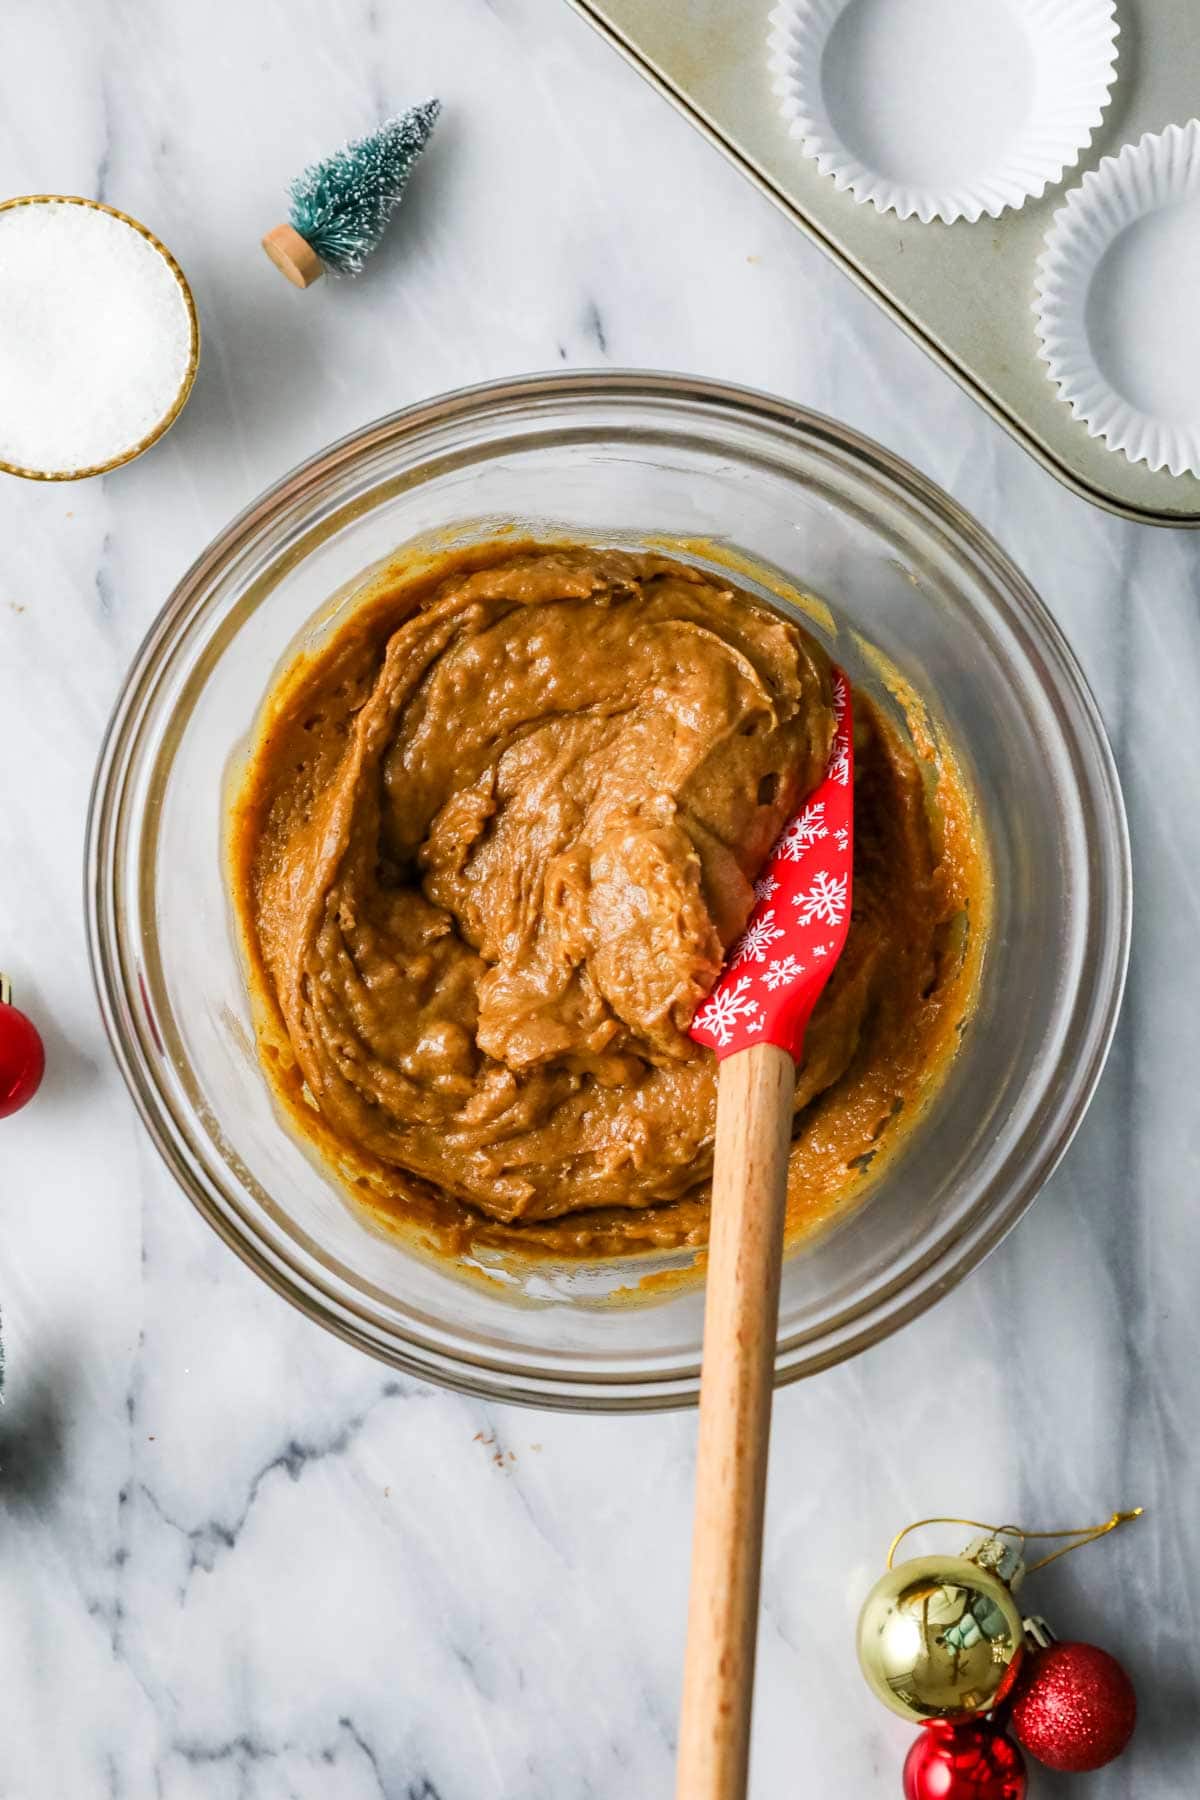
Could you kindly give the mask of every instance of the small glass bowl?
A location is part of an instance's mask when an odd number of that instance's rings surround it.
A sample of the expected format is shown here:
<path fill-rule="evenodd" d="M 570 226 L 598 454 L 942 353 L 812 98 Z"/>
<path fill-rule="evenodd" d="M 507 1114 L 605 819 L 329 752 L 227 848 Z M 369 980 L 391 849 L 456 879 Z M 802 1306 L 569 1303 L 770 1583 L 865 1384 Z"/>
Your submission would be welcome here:
<path fill-rule="evenodd" d="M 884 450 L 831 421 L 760 393 L 669 375 L 607 372 L 531 377 L 450 394 L 386 418 L 318 454 L 260 498 L 219 536 L 176 588 L 135 660 L 112 719 L 97 771 L 88 831 L 87 898 L 91 955 L 104 1020 L 133 1099 L 168 1166 L 214 1228 L 267 1282 L 328 1329 L 404 1370 L 483 1395 L 569 1408 L 649 1411 L 696 1398 L 704 1298 L 698 1283 L 675 1285 L 656 1304 L 623 1304 L 612 1288 L 639 1280 L 646 1263 L 564 1264 L 465 1276 L 370 1228 L 278 1117 L 259 1066 L 221 859 L 225 798 L 270 679 L 312 620 L 411 539 L 458 543 L 505 528 L 598 541 L 707 540 L 830 602 L 836 622 L 826 640 L 858 682 L 879 687 L 856 633 L 879 648 L 934 707 L 973 784 L 994 870 L 994 923 L 975 1016 L 938 1097 L 864 1200 L 785 1262 L 775 1371 L 781 1383 L 830 1365 L 896 1331 L 967 1274 L 1021 1216 L 1066 1149 L 1099 1077 L 1117 1014 L 1127 958 L 1130 909 L 1128 838 L 1117 778 L 1095 705 L 1073 656 L 1043 604 L 991 539 L 948 496 Z"/>

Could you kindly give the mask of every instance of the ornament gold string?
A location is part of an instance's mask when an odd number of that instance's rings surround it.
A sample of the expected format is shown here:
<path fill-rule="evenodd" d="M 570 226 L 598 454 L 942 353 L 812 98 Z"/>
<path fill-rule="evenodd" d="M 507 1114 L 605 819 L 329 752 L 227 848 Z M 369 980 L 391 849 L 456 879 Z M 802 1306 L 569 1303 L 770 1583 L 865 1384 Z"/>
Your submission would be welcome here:
<path fill-rule="evenodd" d="M 1049 1540 L 1071 1538 L 1078 1541 L 1066 1544 L 1026 1568 L 1027 1574 L 1043 1568 L 1059 1558 L 1116 1530 L 1122 1525 L 1141 1517 L 1145 1509 L 1138 1507 L 1131 1510 L 1114 1512 L 1106 1522 L 1094 1526 L 1053 1531 L 1027 1531 L 1015 1524 L 993 1525 L 975 1520 L 946 1516 L 937 1516 L 916 1521 L 903 1528 L 893 1539 L 887 1555 L 887 1569 L 893 1568 L 895 1554 L 903 1539 L 917 1530 L 936 1524 L 953 1524 L 984 1531 L 995 1537 L 1007 1535 L 1020 1539 L 1022 1544 L 1034 1540 Z"/>

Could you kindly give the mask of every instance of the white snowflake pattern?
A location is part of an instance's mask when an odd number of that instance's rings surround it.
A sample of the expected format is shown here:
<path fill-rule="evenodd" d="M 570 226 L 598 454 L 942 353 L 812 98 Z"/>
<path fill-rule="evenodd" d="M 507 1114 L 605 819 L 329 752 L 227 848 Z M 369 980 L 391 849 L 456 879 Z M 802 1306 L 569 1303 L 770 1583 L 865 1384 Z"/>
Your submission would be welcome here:
<path fill-rule="evenodd" d="M 836 744 L 827 769 L 827 779 L 844 787 L 850 784 L 850 761 L 849 746 L 840 742 Z"/>
<path fill-rule="evenodd" d="M 804 965 L 790 955 L 782 959 L 778 958 L 773 959 L 761 977 L 763 984 L 771 991 L 794 982 L 804 973 Z"/>
<path fill-rule="evenodd" d="M 774 908 L 768 908 L 752 921 L 734 946 L 730 959 L 730 967 L 735 968 L 748 961 L 764 962 L 771 944 L 784 935 L 784 929 L 774 923 Z"/>
<path fill-rule="evenodd" d="M 765 1018 L 761 1013 L 758 1016 L 750 1020 L 747 1024 L 746 1029 L 748 1033 L 753 1033 L 763 1031 L 765 1024 Z"/>
<path fill-rule="evenodd" d="M 775 852 L 787 861 L 799 862 L 804 852 L 815 844 L 829 835 L 824 819 L 824 801 L 815 801 L 807 805 L 801 815 L 791 821 L 776 845 Z"/>
<path fill-rule="evenodd" d="M 753 883 L 753 890 L 756 900 L 761 903 L 771 898 L 778 889 L 780 884 L 773 876 L 766 873 Z"/>
<path fill-rule="evenodd" d="M 844 675 L 839 672 L 835 677 L 833 687 L 833 706 L 836 720 L 840 723 L 845 715 L 849 691 L 847 681 Z"/>
<path fill-rule="evenodd" d="M 728 1045 L 739 1020 L 748 1021 L 759 1012 L 759 1002 L 749 997 L 747 991 L 751 985 L 751 976 L 744 975 L 731 985 L 714 991 L 694 1018 L 694 1026 L 711 1033 L 722 1048 Z"/>
<path fill-rule="evenodd" d="M 834 927 L 841 922 L 845 913 L 847 901 L 847 881 L 845 876 L 833 876 L 826 870 L 819 870 L 815 875 L 808 891 L 793 898 L 792 904 L 800 909 L 800 924 L 807 925 L 818 920 Z"/>
<path fill-rule="evenodd" d="M 819 944 L 813 947 L 813 955 L 818 958 L 824 958 L 827 953 L 826 946 Z"/>
<path fill-rule="evenodd" d="M 847 850 L 849 842 L 849 833 L 848 828 L 843 827 L 835 830 L 834 836 L 836 845 L 838 850 L 844 852 Z"/>

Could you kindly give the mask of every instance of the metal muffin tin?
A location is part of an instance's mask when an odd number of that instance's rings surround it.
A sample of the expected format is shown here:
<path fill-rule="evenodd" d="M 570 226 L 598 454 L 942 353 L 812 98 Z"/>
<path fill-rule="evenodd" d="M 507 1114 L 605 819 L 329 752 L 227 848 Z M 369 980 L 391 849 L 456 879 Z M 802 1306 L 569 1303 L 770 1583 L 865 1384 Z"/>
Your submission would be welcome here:
<path fill-rule="evenodd" d="M 1149 469 L 1105 448 L 1059 399 L 1039 357 L 1032 310 L 1036 264 L 1052 215 L 1086 170 L 1145 132 L 1184 122 L 1200 111 L 1200 13 L 1196 0 L 1117 0 L 1119 26 L 1117 80 L 1102 124 L 1078 164 L 1042 199 L 976 224 L 902 221 L 839 191 L 789 136 L 771 83 L 766 50 L 772 0 L 570 0 L 575 7 L 1055 476 L 1087 500 L 1140 523 L 1200 527 L 1200 478 Z"/>

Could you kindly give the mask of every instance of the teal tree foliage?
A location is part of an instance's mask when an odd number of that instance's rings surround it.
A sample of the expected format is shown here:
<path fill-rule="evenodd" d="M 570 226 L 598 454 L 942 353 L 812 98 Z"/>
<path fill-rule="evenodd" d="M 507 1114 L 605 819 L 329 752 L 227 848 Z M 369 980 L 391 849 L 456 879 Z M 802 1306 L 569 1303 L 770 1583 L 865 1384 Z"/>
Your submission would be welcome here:
<path fill-rule="evenodd" d="M 353 275 L 361 273 L 366 258 L 375 248 L 406 187 L 413 168 L 429 140 L 442 104 L 433 98 L 392 118 L 371 134 L 352 141 L 329 158 L 306 169 L 291 185 L 291 223 L 327 266 L 338 272 Z"/>

